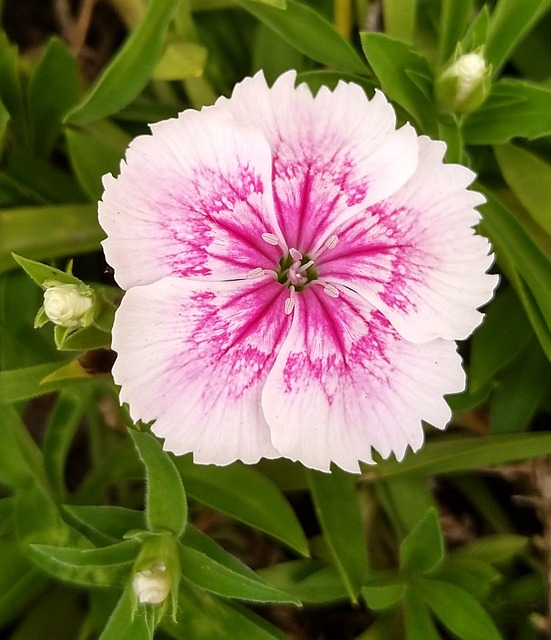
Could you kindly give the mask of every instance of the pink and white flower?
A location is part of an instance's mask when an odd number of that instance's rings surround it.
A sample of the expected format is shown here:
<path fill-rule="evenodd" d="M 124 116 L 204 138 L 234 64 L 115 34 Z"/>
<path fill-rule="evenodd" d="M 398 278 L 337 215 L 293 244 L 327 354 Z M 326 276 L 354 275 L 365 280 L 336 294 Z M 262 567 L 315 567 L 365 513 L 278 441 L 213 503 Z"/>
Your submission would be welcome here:
<path fill-rule="evenodd" d="M 323 87 L 314 98 L 305 84 L 295 88 L 295 72 L 287 72 L 270 89 L 261 73 L 238 84 L 231 97 L 199 112 L 191 110 L 152 126 L 152 135 L 139 137 L 130 145 L 118 179 L 107 175 L 99 219 L 108 236 L 103 246 L 125 295 L 114 322 L 113 347 L 118 355 L 113 374 L 134 420 L 154 421 L 152 429 L 177 455 L 192 451 L 196 462 L 222 464 L 283 456 L 320 470 L 328 470 L 332 461 L 347 471 L 359 471 L 358 461 L 372 462 L 372 450 L 402 459 L 408 446 L 416 451 L 423 443 L 422 419 L 442 430 L 451 417 L 443 395 L 464 389 L 464 374 L 454 340 L 467 338 L 483 317 L 477 308 L 490 300 L 498 278 L 486 273 L 493 260 L 487 240 L 473 233 L 483 196 L 467 189 L 475 176 L 468 168 L 442 163 L 445 145 L 417 135 L 409 124 L 396 130 L 395 113 L 380 91 L 369 101 L 359 86 L 340 82 L 333 92 Z"/>

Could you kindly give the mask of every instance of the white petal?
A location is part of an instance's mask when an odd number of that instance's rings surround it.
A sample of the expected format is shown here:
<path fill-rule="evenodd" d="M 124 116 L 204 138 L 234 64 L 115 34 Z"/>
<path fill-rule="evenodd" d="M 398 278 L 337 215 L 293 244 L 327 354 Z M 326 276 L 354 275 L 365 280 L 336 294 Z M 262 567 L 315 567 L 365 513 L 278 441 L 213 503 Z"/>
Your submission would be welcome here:
<path fill-rule="evenodd" d="M 307 253 L 318 249 L 334 228 L 359 210 L 392 194 L 412 175 L 417 163 L 417 139 L 414 131 L 408 124 L 397 131 L 394 111 L 381 92 L 377 92 L 372 100 L 368 100 L 363 90 L 357 85 L 340 82 L 333 92 L 323 86 L 314 98 L 306 85 L 295 86 L 296 72 L 287 72 L 278 79 L 272 88 L 268 88 L 262 72 L 236 86 L 230 99 L 220 99 L 216 104 L 229 109 L 237 121 L 251 123 L 262 131 L 272 148 L 274 196 L 279 223 L 288 245 Z"/>
<path fill-rule="evenodd" d="M 105 192 L 99 206 L 100 223 L 109 236 L 103 243 L 107 260 L 114 268 L 117 281 L 123 288 L 149 283 L 168 275 L 176 275 L 198 279 L 222 280 L 244 278 L 253 267 L 272 268 L 278 256 L 275 248 L 262 240 L 262 233 L 280 233 L 274 215 L 271 182 L 271 159 L 269 146 L 260 131 L 243 124 L 236 124 L 227 110 L 210 108 L 201 112 L 185 111 L 176 119 L 164 121 L 152 126 L 152 135 L 138 137 L 130 145 L 118 179 L 108 175 L 104 178 Z"/>
<path fill-rule="evenodd" d="M 467 189 L 475 175 L 463 166 L 442 163 L 445 145 L 422 136 L 419 140 L 419 164 L 413 177 L 393 195 L 354 218 L 338 230 L 339 245 L 320 259 L 320 275 L 332 282 L 341 283 L 354 289 L 384 313 L 401 335 L 414 342 L 424 342 L 440 337 L 446 339 L 466 339 L 484 317 L 477 309 L 489 301 L 497 284 L 498 276 L 486 274 L 493 261 L 489 242 L 472 230 L 481 217 L 474 207 L 485 201 L 482 195 Z"/>
<path fill-rule="evenodd" d="M 133 288 L 127 292 L 117 312 L 113 332 L 113 348 L 118 353 L 113 372 L 115 380 L 121 387 L 120 400 L 128 403 L 132 419 L 147 422 L 155 420 L 152 430 L 165 440 L 165 448 L 179 454 L 193 452 L 195 461 L 201 463 L 227 464 L 237 459 L 253 464 L 261 457 L 274 457 L 278 454 L 271 444 L 268 428 L 261 409 L 260 396 L 262 387 L 288 329 L 291 320 L 283 313 L 286 289 L 269 278 L 212 285 L 204 282 L 192 282 L 169 277 L 152 284 Z"/>
<path fill-rule="evenodd" d="M 332 461 L 347 471 L 359 471 L 358 461 L 372 462 L 371 451 L 375 448 L 384 458 L 393 452 L 399 460 L 403 457 L 408 446 L 417 451 L 423 441 L 422 420 L 444 429 L 451 415 L 443 395 L 462 391 L 466 380 L 453 341 L 437 340 L 421 345 L 408 342 L 398 335 L 381 313 L 375 310 L 358 295 L 341 288 L 339 298 L 328 297 L 321 288 L 315 286 L 297 295 L 292 327 L 266 382 L 262 396 L 262 406 L 270 428 L 273 445 L 283 455 L 313 468 L 327 472 Z"/>

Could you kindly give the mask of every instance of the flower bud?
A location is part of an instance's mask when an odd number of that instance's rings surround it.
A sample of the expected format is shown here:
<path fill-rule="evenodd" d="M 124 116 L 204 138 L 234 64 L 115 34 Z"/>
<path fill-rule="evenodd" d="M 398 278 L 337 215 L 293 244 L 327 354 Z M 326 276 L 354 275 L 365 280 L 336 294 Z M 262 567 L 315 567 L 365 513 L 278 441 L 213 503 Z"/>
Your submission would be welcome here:
<path fill-rule="evenodd" d="M 164 602 L 169 594 L 171 589 L 171 581 L 167 571 L 167 566 L 161 562 L 151 566 L 151 567 L 135 573 L 133 580 L 133 588 L 138 600 L 139 604 L 160 604 Z"/>
<path fill-rule="evenodd" d="M 435 88 L 435 95 L 437 104 L 440 110 L 458 113 L 468 113 L 474 111 L 482 104 L 489 94 L 491 79 L 491 65 L 487 65 L 482 53 L 472 52 L 467 54 L 460 55 L 456 54 L 455 59 L 436 79 Z"/>
<path fill-rule="evenodd" d="M 92 308 L 94 304 L 94 294 L 92 289 L 73 284 L 56 283 L 46 289 L 44 293 L 44 312 L 50 321 L 57 325 L 65 327 L 87 326 L 92 323 L 93 317 L 90 318 Z"/>

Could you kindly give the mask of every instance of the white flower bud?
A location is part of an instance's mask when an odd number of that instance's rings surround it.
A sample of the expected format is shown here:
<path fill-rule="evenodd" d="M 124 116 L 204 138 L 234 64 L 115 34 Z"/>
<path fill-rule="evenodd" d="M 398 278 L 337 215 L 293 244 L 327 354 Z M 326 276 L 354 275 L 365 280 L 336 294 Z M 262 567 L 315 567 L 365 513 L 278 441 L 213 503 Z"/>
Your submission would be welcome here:
<path fill-rule="evenodd" d="M 135 574 L 133 580 L 133 588 L 140 604 L 161 604 L 166 599 L 170 592 L 170 579 L 167 572 L 167 567 L 162 563 L 158 563 Z"/>
<path fill-rule="evenodd" d="M 490 89 L 491 75 L 491 66 L 487 65 L 483 56 L 475 51 L 467 54 L 461 55 L 440 74 L 436 81 L 435 88 L 437 101 L 441 109 L 462 113 L 468 113 L 478 108 L 484 101 L 488 95 Z"/>
<path fill-rule="evenodd" d="M 60 283 L 46 289 L 44 293 L 44 311 L 49 320 L 55 324 L 65 327 L 85 326 L 83 320 L 85 315 L 92 307 L 94 303 L 93 295 L 83 295 L 79 290 L 79 286 L 74 284 L 64 284 Z"/>

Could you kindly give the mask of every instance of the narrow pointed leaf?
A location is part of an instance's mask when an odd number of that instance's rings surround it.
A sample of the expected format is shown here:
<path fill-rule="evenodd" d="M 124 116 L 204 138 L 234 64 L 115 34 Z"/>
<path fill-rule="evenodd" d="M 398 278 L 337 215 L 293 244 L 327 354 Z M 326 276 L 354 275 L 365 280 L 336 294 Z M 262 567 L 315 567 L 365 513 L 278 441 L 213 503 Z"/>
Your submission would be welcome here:
<path fill-rule="evenodd" d="M 168 453 L 164 452 L 160 444 L 151 434 L 132 430 L 130 434 L 137 448 L 139 455 L 145 466 L 147 483 L 146 506 L 146 516 L 149 528 L 153 531 L 169 530 L 178 536 L 184 531 L 187 523 L 187 499 L 180 475 Z"/>
<path fill-rule="evenodd" d="M 360 516 L 358 500 L 353 476 L 333 467 L 333 473 L 329 474 L 308 470 L 308 480 L 316 511 L 322 530 L 323 534 L 352 601 L 356 602 L 359 590 L 364 581 L 367 568 L 367 557 L 365 536 Z"/>
<path fill-rule="evenodd" d="M 234 572 L 231 568 L 217 562 L 206 555 L 194 549 L 180 545 L 179 552 L 183 577 L 200 587 L 221 596 L 240 599 L 258 603 L 284 603 L 301 604 L 296 598 L 276 588 L 266 584 L 251 570 L 247 577 L 244 571 Z"/>
<path fill-rule="evenodd" d="M 171 19 L 181 0 L 151 0 L 148 9 L 139 25 L 129 36 L 121 48 L 112 60 L 86 98 L 67 115 L 66 122 L 70 124 L 82 124 L 103 118 L 117 112 L 138 96 L 149 80 L 160 57 L 167 29 Z"/>
<path fill-rule="evenodd" d="M 189 495 L 203 503 L 274 537 L 303 555 L 308 555 L 308 543 L 294 512 L 285 498 L 275 485 L 261 473 L 253 468 L 237 463 L 225 467 L 194 465 L 190 456 L 180 456 L 175 459 L 175 463 L 181 475 Z"/>
<path fill-rule="evenodd" d="M 427 133 L 436 133 L 436 123 L 435 110 L 431 99 L 432 91 L 432 73 L 426 59 L 421 56 L 405 43 L 381 33 L 370 33 L 360 33 L 362 46 L 368 62 L 379 79 L 382 89 L 389 98 L 397 103 L 411 115 Z"/>
<path fill-rule="evenodd" d="M 131 569 L 139 549 L 139 544 L 134 540 L 128 540 L 110 546 L 92 549 L 85 549 L 38 544 L 30 545 L 29 553 L 33 560 L 46 571 L 60 579 L 84 586 L 124 586 L 128 580 Z"/>
<path fill-rule="evenodd" d="M 463 640 L 501 640 L 501 636 L 491 618 L 478 601 L 466 591 L 450 583 L 424 578 L 416 578 L 414 585 L 416 591 L 432 610 L 446 628 Z"/>
<path fill-rule="evenodd" d="M 61 129 L 61 121 L 66 112 L 75 104 L 79 85 L 77 62 L 65 44 L 60 39 L 53 37 L 49 42 L 41 59 L 30 80 L 28 90 L 29 115 L 31 134 L 35 151 L 39 156 L 44 157 L 48 156 L 55 144 Z"/>
<path fill-rule="evenodd" d="M 361 58 L 348 41 L 344 39 L 326 19 L 316 11 L 304 4 L 291 0 L 287 0 L 284 10 L 249 0 L 238 0 L 239 5 L 263 22 L 300 52 L 318 62 L 336 67 L 353 73 L 366 74 L 367 68 Z"/>

